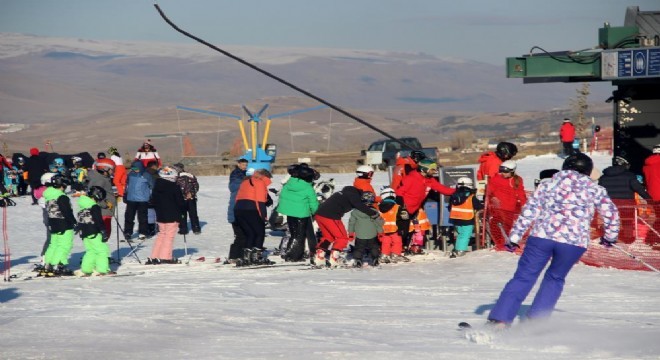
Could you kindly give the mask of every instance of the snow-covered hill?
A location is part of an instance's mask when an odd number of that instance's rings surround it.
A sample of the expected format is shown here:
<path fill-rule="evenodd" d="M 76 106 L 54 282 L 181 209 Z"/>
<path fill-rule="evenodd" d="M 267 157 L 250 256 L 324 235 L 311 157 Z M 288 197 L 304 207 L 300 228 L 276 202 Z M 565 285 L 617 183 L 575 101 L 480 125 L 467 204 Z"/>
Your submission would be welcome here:
<path fill-rule="evenodd" d="M 378 269 L 301 271 L 296 266 L 244 271 L 207 262 L 176 265 L 147 266 L 138 264 L 134 257 L 123 258 L 118 273 L 140 272 L 144 274 L 125 277 L 21 280 L 38 260 L 45 233 L 39 207 L 29 205 L 30 199 L 17 199 L 18 206 L 7 209 L 7 231 L 12 253 L 13 273 L 20 277 L 0 286 L 1 358 L 6 359 L 275 359 L 502 359 L 657 359 L 660 349 L 657 337 L 660 324 L 660 278 L 656 273 L 623 271 L 577 265 L 567 280 L 564 294 L 551 321 L 516 327 L 491 339 L 481 336 L 476 344 L 465 339 L 455 326 L 461 320 L 480 325 L 516 266 L 517 255 L 485 250 L 473 252 L 460 259 L 450 259 L 436 251 L 409 264 L 385 265 Z M 204 233 L 185 237 L 191 259 L 225 257 L 232 239 L 231 227 L 226 223 L 227 177 L 201 177 L 199 204 Z M 551 155 L 521 160 L 518 166 L 529 188 L 541 169 L 560 166 L 561 160 Z M 322 174 L 345 186 L 353 180 L 351 174 Z M 83 251 L 82 242 L 76 238 L 71 264 L 76 267 Z M 184 237 L 176 237 L 174 255 L 184 257 Z M 149 240 L 136 253 L 143 260 L 149 255 L 153 240 Z M 387 182 L 386 173 L 377 173 L 374 182 L 377 188 Z M 265 244 L 272 249 L 280 242 L 276 236 L 269 236 Z M 595 156 L 600 169 L 607 165 L 608 156 Z M 121 242 L 118 256 L 124 257 L 130 249 Z M 117 245 L 114 232 L 110 240 L 115 257 Z"/>

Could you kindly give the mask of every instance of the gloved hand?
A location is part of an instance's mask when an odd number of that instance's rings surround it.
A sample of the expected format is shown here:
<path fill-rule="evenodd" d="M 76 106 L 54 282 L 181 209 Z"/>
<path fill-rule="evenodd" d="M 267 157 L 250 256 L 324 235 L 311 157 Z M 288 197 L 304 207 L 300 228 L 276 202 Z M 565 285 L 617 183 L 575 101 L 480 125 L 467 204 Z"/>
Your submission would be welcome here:
<path fill-rule="evenodd" d="M 520 248 L 520 246 L 516 243 L 512 243 L 514 242 L 507 241 L 505 244 L 505 248 L 510 252 L 514 252 Z"/>
<path fill-rule="evenodd" d="M 112 210 L 113 209 L 113 205 L 112 202 L 108 201 L 106 201 L 106 207 L 108 210 Z"/>
<path fill-rule="evenodd" d="M 371 219 L 377 219 L 381 217 L 379 212 L 377 211 L 375 211 L 373 215 L 372 213 L 371 217 L 370 215 Z"/>
<path fill-rule="evenodd" d="M 101 234 L 102 238 L 102 242 L 104 242 L 104 243 L 108 241 L 109 240 L 109 236 L 108 235 L 104 230 Z"/>
<path fill-rule="evenodd" d="M 601 237 L 599 243 L 601 245 L 607 248 L 613 247 L 611 246 L 617 242 L 617 240 L 616 239 L 612 240 L 606 239 L 605 237 Z"/>
<path fill-rule="evenodd" d="M 350 242 L 354 241 L 355 239 L 355 234 L 354 232 L 352 233 L 348 233 L 349 241 Z"/>

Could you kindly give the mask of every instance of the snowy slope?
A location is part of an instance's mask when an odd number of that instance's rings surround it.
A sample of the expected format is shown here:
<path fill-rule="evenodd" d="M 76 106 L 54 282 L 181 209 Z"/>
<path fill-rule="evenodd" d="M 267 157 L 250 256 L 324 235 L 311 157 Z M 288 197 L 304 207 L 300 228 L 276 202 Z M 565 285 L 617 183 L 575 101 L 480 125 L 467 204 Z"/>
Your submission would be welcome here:
<path fill-rule="evenodd" d="M 18 199 L 18 206 L 7 210 L 8 234 L 12 252 L 13 272 L 20 278 L 0 286 L 1 359 L 153 359 L 164 358 L 197 359 L 312 359 L 556 359 L 659 359 L 660 279 L 656 273 L 614 270 L 577 265 L 569 277 L 557 311 L 549 322 L 517 327 L 492 339 L 480 336 L 478 344 L 466 340 L 455 326 L 460 321 L 482 324 L 503 286 L 513 273 L 518 256 L 481 250 L 460 259 L 449 259 L 438 253 L 416 258 L 415 263 L 384 266 L 380 269 L 299 271 L 296 266 L 244 271 L 209 263 L 151 266 L 138 265 L 134 258 L 124 258 L 118 273 L 145 272 L 141 275 L 111 278 L 21 280 L 37 260 L 45 236 L 39 207 L 29 205 L 29 199 Z M 195 258 L 226 256 L 232 236 L 226 218 L 228 177 L 200 177 L 201 189 L 199 204 L 204 234 L 186 237 L 188 252 Z M 540 169 L 560 165 L 562 161 L 551 155 L 522 160 L 518 165 L 529 188 Z M 76 238 L 71 262 L 75 267 L 83 252 L 82 242 Z M 326 174 L 345 186 L 352 181 L 352 174 Z M 184 257 L 184 243 L 181 235 L 175 241 L 175 256 Z M 147 246 L 137 251 L 142 260 L 148 257 L 153 240 L 147 240 Z M 377 188 L 388 181 L 384 173 L 378 173 L 374 182 Z M 270 235 L 265 243 L 272 248 L 278 244 L 279 239 Z M 601 169 L 607 164 L 607 156 L 598 156 L 597 163 Z M 115 257 L 116 243 L 114 232 L 110 243 Z M 120 256 L 126 255 L 129 249 L 122 242 Z"/>

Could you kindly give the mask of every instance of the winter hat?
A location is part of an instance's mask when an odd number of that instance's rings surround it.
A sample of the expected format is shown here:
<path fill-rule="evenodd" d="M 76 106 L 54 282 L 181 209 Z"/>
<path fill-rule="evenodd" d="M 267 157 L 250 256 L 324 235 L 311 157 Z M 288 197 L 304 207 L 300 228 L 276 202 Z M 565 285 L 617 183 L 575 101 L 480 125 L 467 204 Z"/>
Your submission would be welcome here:
<path fill-rule="evenodd" d="M 179 172 L 179 173 L 184 171 L 184 165 L 181 163 L 175 163 L 177 164 L 173 164 L 172 167 Z"/>
<path fill-rule="evenodd" d="M 38 156 L 39 154 L 39 149 L 35 147 L 30 149 L 30 155 L 33 156 Z"/>
<path fill-rule="evenodd" d="M 175 181 L 178 175 L 178 174 L 177 170 L 173 167 L 169 166 L 164 166 L 163 168 L 159 170 L 158 175 L 162 178 L 169 181 Z"/>
<path fill-rule="evenodd" d="M 100 151 L 97 155 L 97 159 L 105 159 L 106 157 L 105 153 L 101 152 Z"/>
<path fill-rule="evenodd" d="M 625 158 L 620 156 L 617 156 L 613 158 L 612 164 L 616 166 L 616 165 L 621 166 L 630 166 L 629 162 Z"/>
<path fill-rule="evenodd" d="M 101 158 L 103 159 L 98 159 L 94 164 L 94 168 L 99 171 L 105 171 L 112 170 L 115 168 L 115 164 L 112 160 L 105 158 Z"/>
<path fill-rule="evenodd" d="M 653 147 L 653 154 L 660 154 L 660 144 L 658 144 Z"/>
<path fill-rule="evenodd" d="M 570 119 L 568 118 L 564 118 L 563 121 L 564 123 L 569 122 L 570 122 Z"/>

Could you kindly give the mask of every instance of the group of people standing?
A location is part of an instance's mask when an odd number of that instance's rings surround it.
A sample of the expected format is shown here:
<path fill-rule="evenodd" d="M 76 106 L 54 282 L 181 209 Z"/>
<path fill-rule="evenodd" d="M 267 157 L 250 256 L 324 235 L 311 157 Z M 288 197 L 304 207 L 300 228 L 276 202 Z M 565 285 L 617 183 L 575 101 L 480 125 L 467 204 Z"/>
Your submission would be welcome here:
<path fill-rule="evenodd" d="M 196 234 L 201 233 L 196 202 L 199 185 L 195 176 L 185 170 L 183 164 L 163 165 L 154 146 L 147 140 L 139 149 L 129 169 L 125 168 L 121 155 L 115 147 L 108 148 L 109 157 L 100 152 L 89 170 L 76 156 L 71 158 L 74 167 L 67 170 L 62 159 L 57 158 L 49 165 L 36 147 L 31 149 L 27 167 L 33 202 L 42 206 L 47 236 L 42 252 L 43 264 L 38 270 L 44 276 L 72 275 L 68 263 L 75 233 L 79 233 L 86 249 L 79 272 L 80 276 L 90 276 L 93 272 L 101 275 L 111 273 L 109 265 L 110 251 L 107 242 L 111 233 L 113 218 L 126 241 L 132 241 L 136 214 L 138 219 L 138 239 L 143 241 L 149 236 L 157 235 L 147 264 L 178 263 L 172 255 L 172 246 L 175 234 L 188 234 L 187 218 L 189 214 L 192 231 Z M 116 211 L 118 201 L 122 201 L 127 205 L 122 228 Z M 75 215 L 70 197 L 77 199 L 78 210 Z M 149 211 L 153 212 L 153 222 L 149 221 Z"/>

